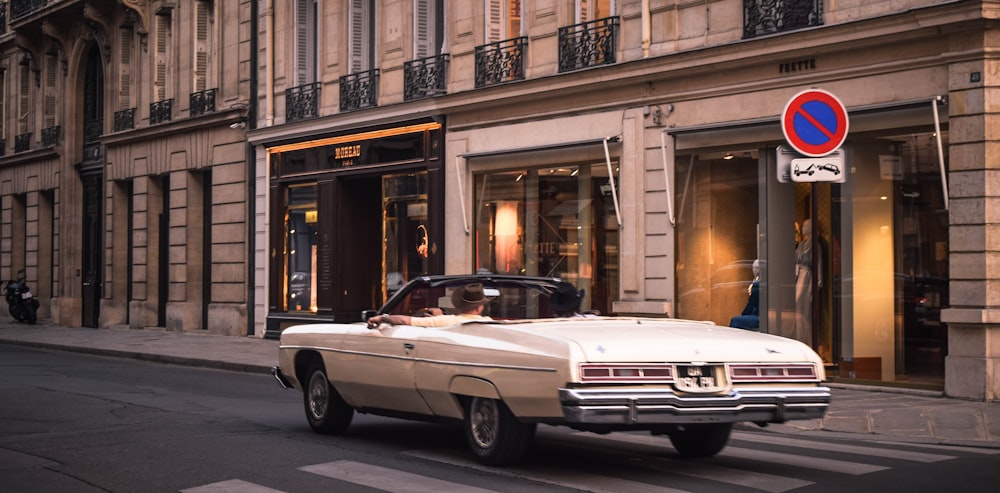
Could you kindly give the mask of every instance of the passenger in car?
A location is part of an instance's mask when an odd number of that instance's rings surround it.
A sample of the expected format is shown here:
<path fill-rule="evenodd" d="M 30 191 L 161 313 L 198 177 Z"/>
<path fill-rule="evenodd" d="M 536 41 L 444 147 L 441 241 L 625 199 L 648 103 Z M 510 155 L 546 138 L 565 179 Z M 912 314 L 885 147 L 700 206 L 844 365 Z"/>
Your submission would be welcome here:
<path fill-rule="evenodd" d="M 550 296 L 550 303 L 555 313 L 556 317 L 584 317 L 589 318 L 596 317 L 600 313 L 595 311 L 589 311 L 582 314 L 578 312 L 585 293 L 584 290 L 578 290 L 571 284 L 567 282 L 560 282 Z"/>
<path fill-rule="evenodd" d="M 452 303 L 459 314 L 444 314 L 421 317 L 413 317 L 405 315 L 391 314 L 376 315 L 368 319 L 368 326 L 373 329 L 378 328 L 383 322 L 392 325 L 408 325 L 422 327 L 442 327 L 456 325 L 469 320 L 491 320 L 490 317 L 481 314 L 489 300 L 485 295 L 482 283 L 472 283 L 456 289 L 451 296 Z"/>

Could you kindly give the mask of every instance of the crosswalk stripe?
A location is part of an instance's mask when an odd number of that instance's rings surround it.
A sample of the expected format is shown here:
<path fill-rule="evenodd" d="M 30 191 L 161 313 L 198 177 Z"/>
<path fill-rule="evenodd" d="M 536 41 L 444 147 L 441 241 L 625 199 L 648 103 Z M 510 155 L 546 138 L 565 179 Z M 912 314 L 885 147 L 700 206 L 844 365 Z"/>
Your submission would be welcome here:
<path fill-rule="evenodd" d="M 656 469 L 691 477 L 757 489 L 773 493 L 781 493 L 815 484 L 813 482 L 800 479 L 714 465 L 707 463 L 686 461 L 682 463 L 665 458 L 658 458 L 659 465 L 651 466 Z"/>
<path fill-rule="evenodd" d="M 806 448 L 832 452 L 845 453 L 928 463 L 954 459 L 955 456 L 924 453 L 886 448 L 849 445 L 829 442 L 816 442 L 778 436 L 773 434 L 734 432 L 731 437 L 737 440 L 801 448 Z"/>
<path fill-rule="evenodd" d="M 350 461 L 336 461 L 298 468 L 300 470 L 385 491 L 396 493 L 423 493 L 429 491 L 433 491 L 441 493 L 496 493 L 495 491 L 447 481 L 393 469 L 362 463 Z"/>
<path fill-rule="evenodd" d="M 406 455 L 504 476 L 523 479 L 545 484 L 596 493 L 618 493 L 625 491 L 632 493 L 689 493 L 683 490 L 608 476 L 589 474 L 575 470 L 571 470 L 527 464 L 522 465 L 515 469 L 501 469 L 486 467 L 463 458 L 465 454 L 459 455 L 427 450 L 414 450 L 405 452 Z"/>
<path fill-rule="evenodd" d="M 237 479 L 234 479 L 181 490 L 181 493 L 284 493 L 283 491 L 274 489 Z"/>
<path fill-rule="evenodd" d="M 853 475 L 861 475 L 889 469 L 889 467 L 831 459 L 789 454 L 728 446 L 722 452 L 720 456 L 746 460 L 763 461 L 809 469 Z"/>
<path fill-rule="evenodd" d="M 888 469 L 888 467 L 823 458 L 817 458 L 799 455 L 727 446 L 718 456 L 723 457 L 730 457 L 739 459 L 771 462 L 811 469 L 842 473 L 853 475 L 861 475 Z M 667 438 L 648 435 L 622 434 L 613 434 L 600 437 L 603 439 L 619 441 L 625 443 L 640 443 L 645 445 L 672 448 Z M 577 433 L 582 436 L 589 435 L 585 433 Z"/>
<path fill-rule="evenodd" d="M 1000 449 L 992 448 L 983 448 L 972 446 L 950 445 L 925 443 L 907 442 L 881 441 L 875 441 L 874 443 L 912 447 L 933 449 L 976 454 L 989 455 L 995 455 L 1000 454 Z"/>

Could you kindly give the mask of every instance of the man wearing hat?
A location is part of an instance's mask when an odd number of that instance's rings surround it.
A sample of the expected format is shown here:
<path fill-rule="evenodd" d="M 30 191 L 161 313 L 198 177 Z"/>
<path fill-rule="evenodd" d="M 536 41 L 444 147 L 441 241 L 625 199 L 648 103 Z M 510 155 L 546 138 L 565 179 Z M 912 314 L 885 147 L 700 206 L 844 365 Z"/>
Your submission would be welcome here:
<path fill-rule="evenodd" d="M 584 290 L 578 290 L 570 283 L 562 281 L 557 286 L 550 296 L 550 304 L 557 317 L 580 317 L 591 318 L 596 316 L 597 314 L 593 312 L 588 312 L 580 315 L 579 310 L 584 294 Z"/>
<path fill-rule="evenodd" d="M 481 314 L 489 300 L 485 295 L 482 283 L 472 283 L 454 290 L 451 296 L 451 300 L 454 307 L 459 313 L 455 315 L 444 314 L 425 317 L 411 317 L 406 315 L 390 314 L 377 315 L 368 319 L 368 327 L 377 328 L 382 322 L 394 325 L 408 325 L 420 327 L 442 327 L 456 325 L 472 320 L 491 320 L 490 317 Z"/>

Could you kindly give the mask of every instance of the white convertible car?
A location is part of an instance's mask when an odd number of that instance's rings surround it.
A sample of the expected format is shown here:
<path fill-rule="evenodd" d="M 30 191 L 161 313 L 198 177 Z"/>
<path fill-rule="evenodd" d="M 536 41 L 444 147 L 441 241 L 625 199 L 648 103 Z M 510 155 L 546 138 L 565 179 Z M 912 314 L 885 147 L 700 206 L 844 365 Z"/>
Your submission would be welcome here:
<path fill-rule="evenodd" d="M 317 433 L 338 434 L 348 431 L 354 412 L 427 420 L 452 420 L 463 424 L 468 445 L 479 461 L 489 465 L 509 465 L 523 459 L 539 422 L 599 433 L 623 430 L 643 430 L 668 437 L 681 456 L 710 457 L 724 449 L 734 422 L 752 422 L 760 425 L 823 417 L 831 400 L 822 360 L 809 346 L 786 338 L 688 320 L 626 317 L 554 318 L 549 296 L 560 280 L 551 278 L 487 275 L 420 277 L 409 282 L 379 310 L 366 312 L 365 319 L 378 314 L 417 314 L 432 306 L 450 310 L 450 292 L 469 283 L 482 283 L 490 300 L 484 313 L 493 319 L 436 328 L 384 324 L 374 329 L 364 323 L 299 325 L 282 331 L 275 377 L 283 387 L 302 390 L 307 421 Z"/>

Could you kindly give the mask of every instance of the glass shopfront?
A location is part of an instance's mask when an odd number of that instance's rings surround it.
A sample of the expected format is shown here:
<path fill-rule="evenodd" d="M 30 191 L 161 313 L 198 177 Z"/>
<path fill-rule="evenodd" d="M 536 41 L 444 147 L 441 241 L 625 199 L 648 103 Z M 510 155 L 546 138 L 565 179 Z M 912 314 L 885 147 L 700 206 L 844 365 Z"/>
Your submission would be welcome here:
<path fill-rule="evenodd" d="M 595 310 L 608 315 L 619 291 L 618 225 L 615 205 L 615 187 L 609 178 L 609 166 L 603 162 L 585 162 L 538 168 L 509 169 L 475 175 L 475 206 L 474 268 L 480 271 L 561 278 L 584 290 L 581 310 Z M 611 164 L 613 178 L 617 181 L 617 164 Z"/>
<path fill-rule="evenodd" d="M 904 132 L 883 131 L 852 135 L 843 146 L 845 182 L 783 182 L 776 177 L 777 143 L 752 147 L 679 152 L 675 158 L 677 316 L 735 326 L 747 320 L 733 317 L 755 312 L 748 306 L 751 284 L 759 283 L 758 330 L 797 339 L 811 345 L 842 378 L 943 382 L 944 357 L 947 353 L 947 329 L 940 321 L 940 310 L 948 305 L 948 220 L 941 169 L 948 156 L 939 156 L 938 138 L 931 124 Z M 947 149 L 947 134 L 943 134 L 941 149 Z"/>
<path fill-rule="evenodd" d="M 442 226 L 443 220 L 443 174 L 440 167 L 443 131 L 440 123 L 426 122 L 270 147 L 271 194 L 270 217 L 279 219 L 269 233 L 269 253 L 267 337 L 275 337 L 285 326 L 310 321 L 360 321 L 362 310 L 375 308 L 413 276 L 443 272 Z"/>

